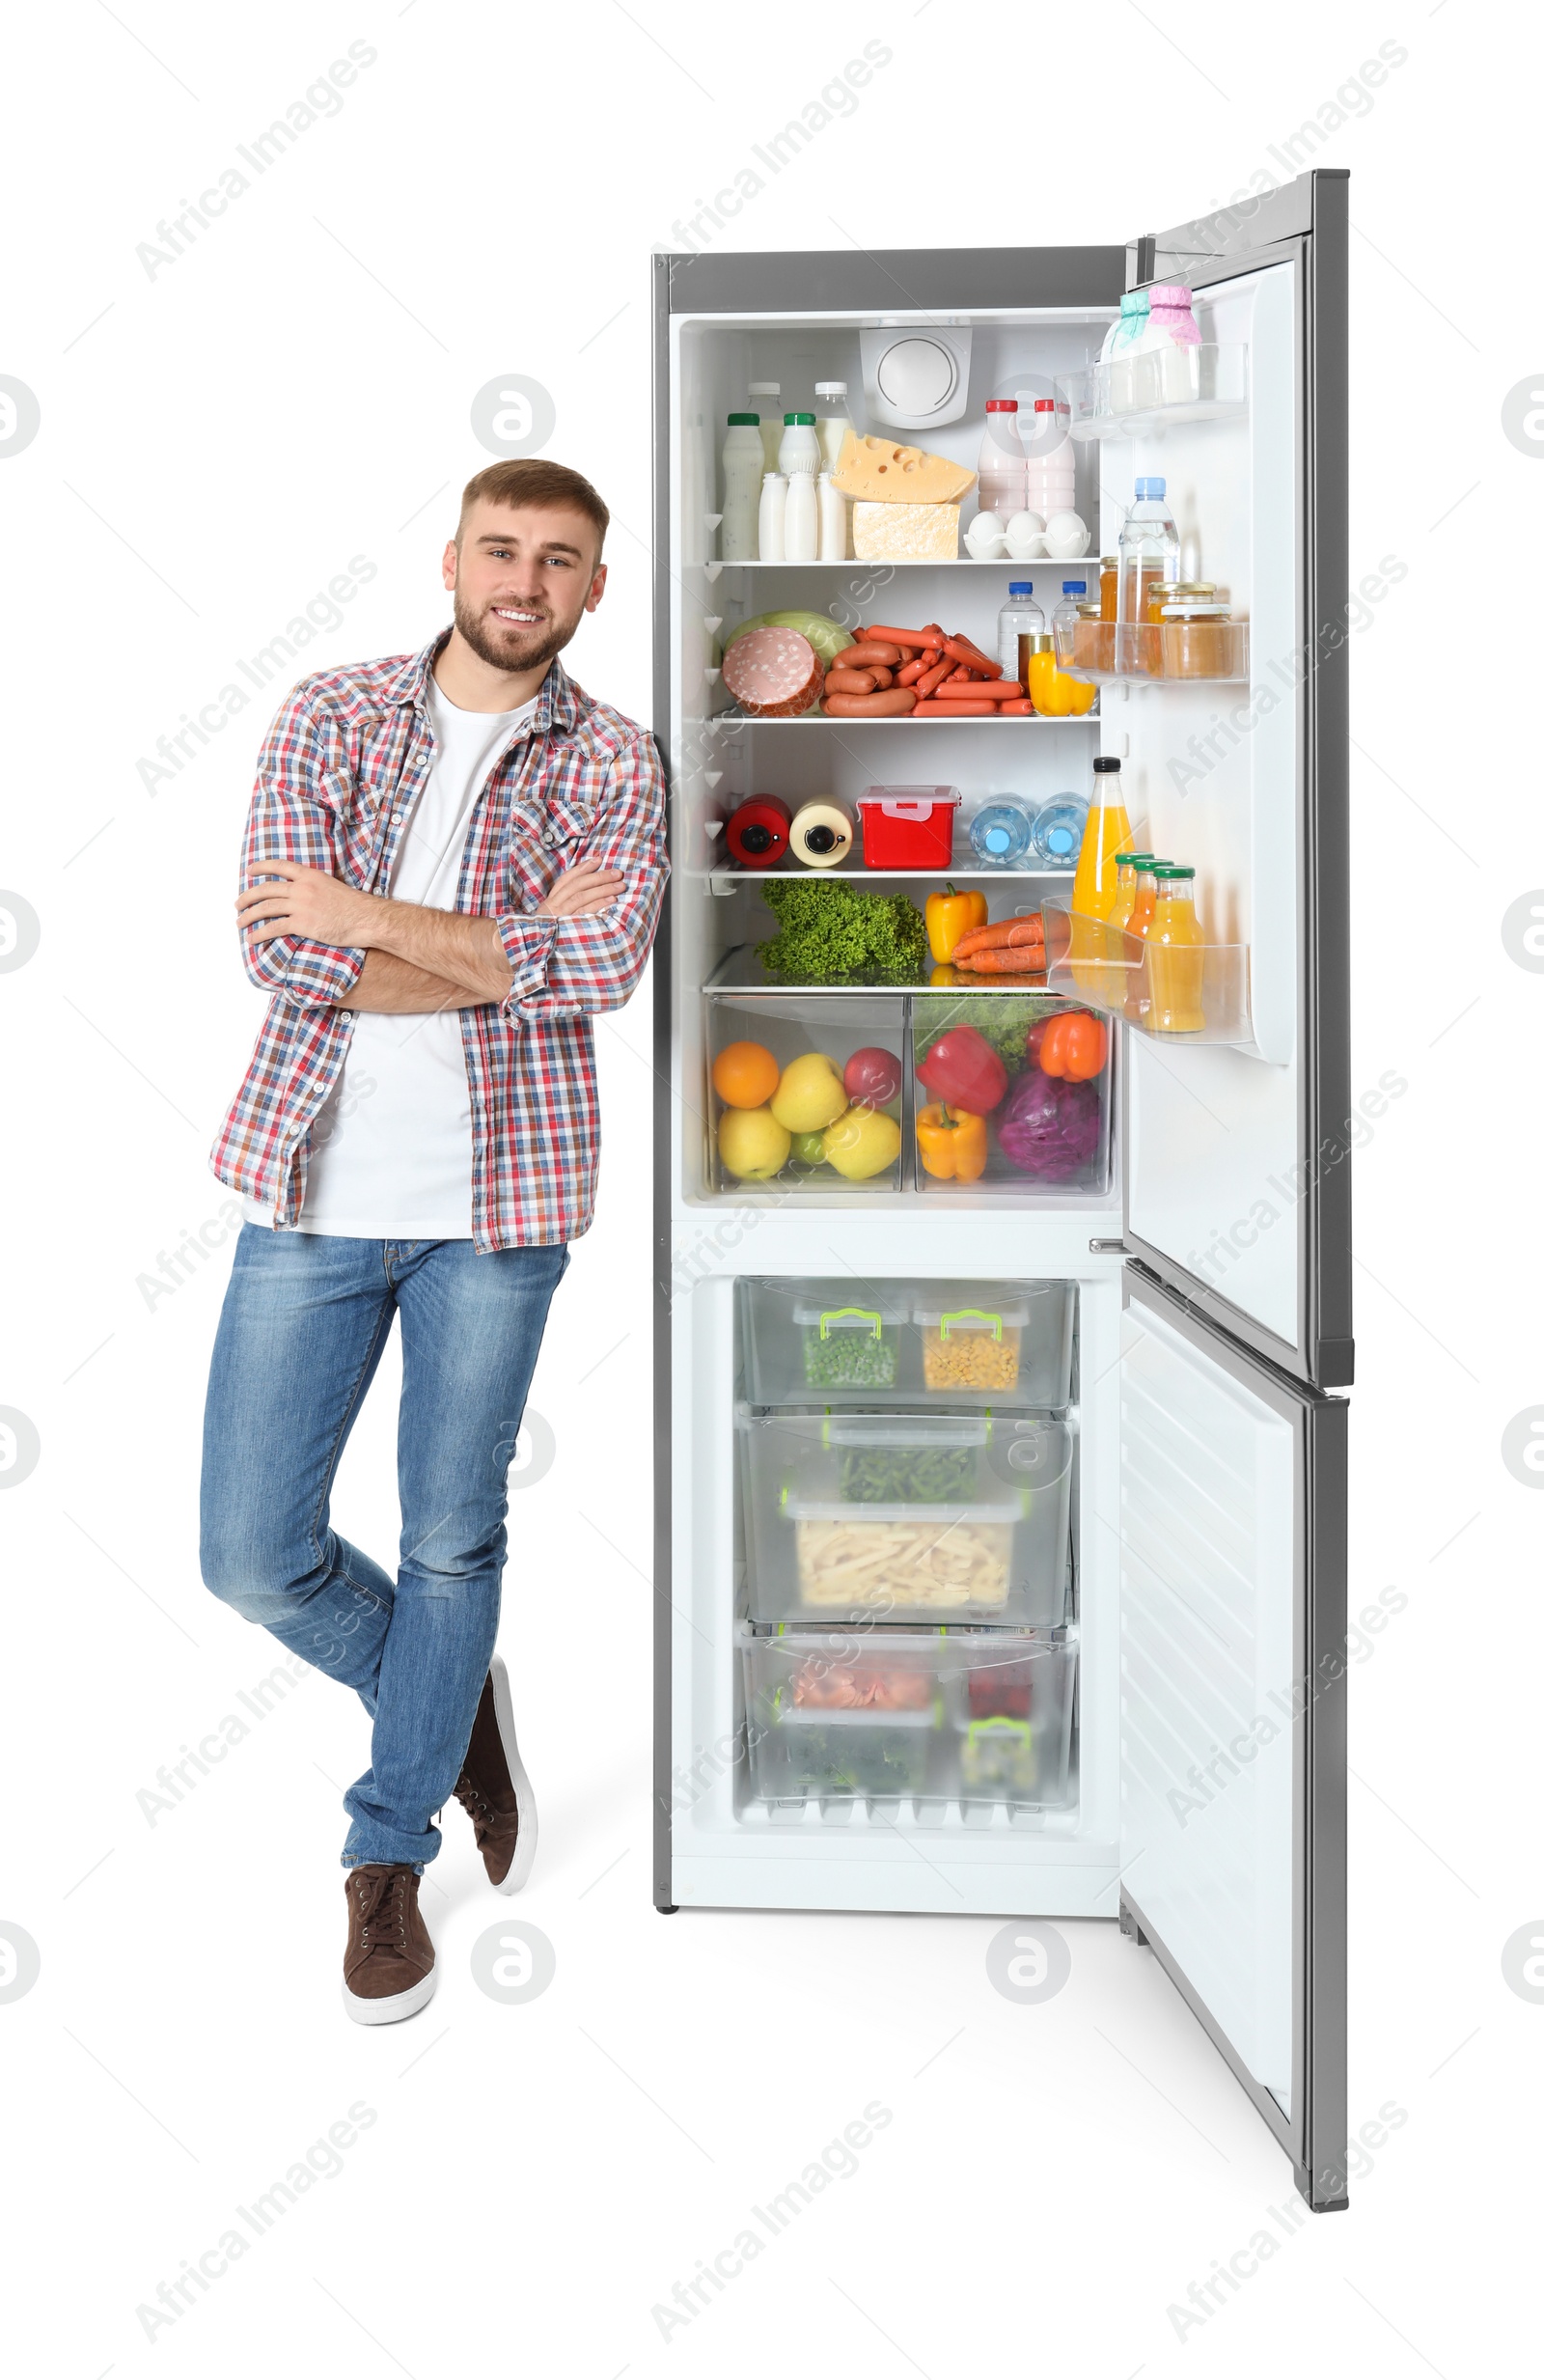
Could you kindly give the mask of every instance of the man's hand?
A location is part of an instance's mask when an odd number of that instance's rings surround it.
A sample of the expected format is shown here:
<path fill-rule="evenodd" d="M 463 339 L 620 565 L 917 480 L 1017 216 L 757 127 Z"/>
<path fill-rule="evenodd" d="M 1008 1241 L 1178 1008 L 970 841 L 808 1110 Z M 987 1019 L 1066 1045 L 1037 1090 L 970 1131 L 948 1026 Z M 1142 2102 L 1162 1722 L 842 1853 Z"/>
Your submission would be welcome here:
<path fill-rule="evenodd" d="M 239 928 L 252 931 L 253 940 L 269 941 L 289 934 L 341 948 L 372 947 L 372 914 L 389 905 L 322 872 L 278 859 L 262 863 L 266 876 L 280 879 L 256 884 L 240 895 L 235 903 Z"/>
<path fill-rule="evenodd" d="M 625 879 L 620 872 L 604 869 L 597 860 L 582 860 L 560 875 L 534 915 L 560 918 L 592 914 L 613 902 Z"/>

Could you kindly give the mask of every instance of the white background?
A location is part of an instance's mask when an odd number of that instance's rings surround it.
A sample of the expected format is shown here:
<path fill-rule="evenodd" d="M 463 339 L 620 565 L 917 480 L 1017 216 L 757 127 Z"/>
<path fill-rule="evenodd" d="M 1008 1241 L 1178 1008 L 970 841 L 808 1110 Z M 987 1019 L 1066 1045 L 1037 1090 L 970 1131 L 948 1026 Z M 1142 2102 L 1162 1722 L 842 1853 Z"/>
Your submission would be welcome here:
<path fill-rule="evenodd" d="M 407 2374 L 848 2371 L 944 2378 L 990 2371 L 1491 2374 L 1525 2306 L 1543 2010 L 1505 1986 L 1501 1946 L 1539 1913 L 1537 1506 L 1501 1461 L 1504 1425 L 1538 1400 L 1536 977 L 1503 955 L 1502 914 L 1544 878 L 1531 679 L 1538 627 L 1502 604 L 1543 523 L 1544 468 L 1502 435 L 1503 397 L 1543 364 L 1531 253 L 1538 59 L 1522 13 L 1465 7 L 851 7 L 344 0 L 262 10 L 70 0 L 12 18 L 3 371 L 37 393 L 41 433 L 0 465 L 7 677 L 3 883 L 41 919 L 37 956 L 2 978 L 7 1279 L 0 1398 L 37 1425 L 41 1460 L 1 1502 L 5 1862 L 0 1913 L 41 1946 L 38 1985 L 0 2010 L 11 2361 L 23 2373 Z M 205 1156 L 259 1020 L 231 930 L 238 835 L 269 699 L 260 697 L 152 794 L 136 767 L 358 555 L 376 572 L 295 669 L 417 647 L 445 616 L 437 564 L 460 483 L 482 463 L 468 407 L 492 375 L 525 373 L 554 397 L 553 453 L 594 475 L 613 509 L 610 592 L 568 655 L 582 683 L 649 716 L 648 254 L 872 39 L 894 52 L 866 92 L 717 236 L 725 248 L 1117 242 L 1228 200 L 1390 41 L 1408 55 L 1315 152 L 1352 174 L 1352 583 L 1392 554 L 1409 571 L 1354 641 L 1355 1088 L 1407 1081 L 1359 1159 L 1352 1611 L 1393 1583 L 1409 1596 L 1353 1680 L 1352 2125 L 1401 2111 L 1343 2214 L 1309 2222 L 1180 2337 L 1171 2311 L 1289 2201 L 1287 2166 L 1158 1970 L 1110 1926 L 1069 1925 L 1071 1981 L 1045 2005 L 1014 2006 L 986 1978 L 991 1921 L 653 1913 L 648 1889 L 648 1038 L 645 999 L 598 1033 L 607 1139 L 598 1218 L 561 1294 L 532 1398 L 557 1436 L 552 1470 L 514 1498 L 504 1636 L 544 1832 L 521 1915 L 557 1946 L 552 1987 L 512 2008 L 474 1987 L 470 1947 L 499 1918 L 456 1810 L 426 1900 L 444 1980 L 421 2020 L 370 2034 L 342 2016 L 338 1787 L 366 1764 L 363 1714 L 312 1676 L 152 1825 L 136 1797 L 274 1667 L 270 1645 L 204 1594 L 196 1567 L 197 1433 L 228 1246 L 152 1308 L 138 1279 L 225 1203 Z M 894 2116 L 858 2163 L 667 2343 L 650 2312 L 874 2099 Z M 377 52 L 344 102 L 153 275 L 135 251 L 356 40 Z M 152 2341 L 135 2313 L 359 2100 L 376 2116 L 341 2163 Z M 390 1558 L 395 1402 L 385 1368 L 341 1479 L 338 1524 Z"/>

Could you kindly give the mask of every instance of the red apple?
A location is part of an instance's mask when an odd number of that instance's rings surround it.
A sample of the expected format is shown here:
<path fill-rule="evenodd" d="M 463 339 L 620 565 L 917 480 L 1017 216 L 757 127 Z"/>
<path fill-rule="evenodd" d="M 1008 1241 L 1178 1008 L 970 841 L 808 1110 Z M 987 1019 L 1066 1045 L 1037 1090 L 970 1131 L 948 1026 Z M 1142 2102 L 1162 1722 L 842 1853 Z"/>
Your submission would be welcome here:
<path fill-rule="evenodd" d="M 877 1046 L 860 1048 L 847 1062 L 843 1073 L 843 1087 L 850 1102 L 875 1108 L 883 1108 L 898 1096 L 901 1089 L 901 1071 L 899 1060 L 890 1050 Z"/>

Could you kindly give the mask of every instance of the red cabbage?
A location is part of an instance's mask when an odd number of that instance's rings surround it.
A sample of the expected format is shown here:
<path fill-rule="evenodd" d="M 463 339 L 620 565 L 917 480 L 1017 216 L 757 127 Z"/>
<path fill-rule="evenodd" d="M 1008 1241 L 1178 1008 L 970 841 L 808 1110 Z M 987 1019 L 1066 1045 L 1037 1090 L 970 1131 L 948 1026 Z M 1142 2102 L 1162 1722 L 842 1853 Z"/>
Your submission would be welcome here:
<path fill-rule="evenodd" d="M 1100 1097 L 1097 1085 L 1090 1081 L 1073 1081 L 1045 1074 L 1036 1067 L 1026 1070 L 1013 1085 L 993 1121 L 1004 1157 L 1022 1172 L 1051 1181 L 1065 1181 L 1089 1164 L 1097 1152 L 1100 1135 Z"/>

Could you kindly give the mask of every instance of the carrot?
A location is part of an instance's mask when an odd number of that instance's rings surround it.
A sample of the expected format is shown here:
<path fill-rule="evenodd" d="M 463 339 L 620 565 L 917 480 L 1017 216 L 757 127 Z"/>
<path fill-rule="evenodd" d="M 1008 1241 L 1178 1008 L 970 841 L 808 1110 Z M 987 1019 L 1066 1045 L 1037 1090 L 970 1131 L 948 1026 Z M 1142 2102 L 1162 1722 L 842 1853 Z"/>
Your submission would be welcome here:
<path fill-rule="evenodd" d="M 1028 917 L 1016 917 L 973 929 L 961 936 L 951 955 L 951 963 L 960 963 L 978 951 L 1021 946 L 1031 943 L 1044 943 L 1043 918 L 1037 913 Z"/>
<path fill-rule="evenodd" d="M 1024 972 L 1025 952 L 1021 949 L 979 952 L 967 961 L 961 962 L 956 955 L 951 962 L 966 972 L 999 977 Z M 1037 979 L 1043 982 L 1044 973 L 1042 968 Z"/>

